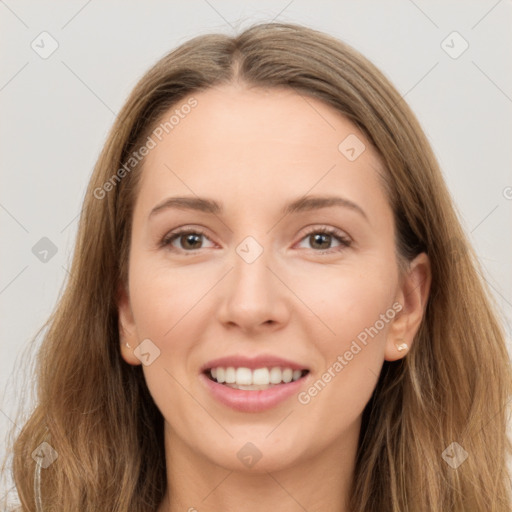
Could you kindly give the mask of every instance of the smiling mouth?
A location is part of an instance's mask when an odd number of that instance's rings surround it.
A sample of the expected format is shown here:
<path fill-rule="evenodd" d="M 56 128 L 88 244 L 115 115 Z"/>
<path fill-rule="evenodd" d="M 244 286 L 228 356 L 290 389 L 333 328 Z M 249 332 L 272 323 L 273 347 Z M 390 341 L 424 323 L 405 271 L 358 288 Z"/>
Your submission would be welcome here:
<path fill-rule="evenodd" d="M 263 390 L 292 383 L 306 376 L 310 372 L 307 369 L 299 370 L 283 367 L 258 368 L 253 370 L 245 367 L 219 367 L 207 369 L 203 372 L 208 378 L 214 382 L 234 389 L 254 391 Z"/>

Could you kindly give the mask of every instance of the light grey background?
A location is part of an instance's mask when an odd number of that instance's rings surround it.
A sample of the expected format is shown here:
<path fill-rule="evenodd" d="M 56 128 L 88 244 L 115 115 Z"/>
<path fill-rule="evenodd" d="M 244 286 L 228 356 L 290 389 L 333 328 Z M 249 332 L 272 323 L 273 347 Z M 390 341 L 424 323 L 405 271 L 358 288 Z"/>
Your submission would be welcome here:
<path fill-rule="evenodd" d="M 348 1 L 319 2 L 296 0 L 239 2 L 215 0 L 196 0 L 174 4 L 170 2 L 99 1 L 23 2 L 12 0 L 0 1 L 0 43 L 1 53 L 0 88 L 1 115 L 0 132 L 1 183 L 0 194 L 0 222 L 2 237 L 0 268 L 0 436 L 14 424 L 19 393 L 25 388 L 16 387 L 28 358 L 22 351 L 54 308 L 69 267 L 81 203 L 92 168 L 117 113 L 140 76 L 165 53 L 195 35 L 216 31 L 235 33 L 257 21 L 299 22 L 331 34 L 351 44 L 369 58 L 391 79 L 418 117 L 436 153 L 464 225 L 484 267 L 485 277 L 495 296 L 510 340 L 512 303 L 512 145 L 510 140 L 512 103 L 512 5 L 510 1 Z M 59 251 L 44 264 L 32 253 L 32 248 L 42 237 L 48 237 Z M 48 52 L 52 40 L 39 35 L 45 30 L 58 42 L 58 49 L 44 60 L 30 45 Z M 454 59 L 467 41 L 469 48 Z"/>

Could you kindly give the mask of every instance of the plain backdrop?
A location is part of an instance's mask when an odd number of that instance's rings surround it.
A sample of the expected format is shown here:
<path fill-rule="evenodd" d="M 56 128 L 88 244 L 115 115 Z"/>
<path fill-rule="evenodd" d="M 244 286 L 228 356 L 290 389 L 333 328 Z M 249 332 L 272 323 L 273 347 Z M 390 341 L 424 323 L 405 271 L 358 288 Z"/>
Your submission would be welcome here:
<path fill-rule="evenodd" d="M 16 409 L 26 385 L 19 380 L 29 358 L 23 350 L 53 309 L 68 274 L 80 208 L 88 179 L 109 129 L 131 89 L 146 70 L 170 50 L 193 36 L 210 32 L 235 33 L 258 21 L 298 22 L 331 34 L 354 46 L 378 66 L 394 84 L 416 114 L 435 151 L 464 226 L 483 264 L 484 276 L 498 303 L 510 346 L 512 298 L 512 146 L 510 138 L 512 123 L 512 2 L 503 0 L 467 1 L 312 1 L 296 0 L 239 2 L 218 0 L 194 0 L 187 2 L 99 1 L 24 2 L 7 0 L 0 2 L 0 37 L 1 59 L 0 82 L 0 157 L 1 161 L 0 222 L 2 237 L 0 268 L 0 436 L 15 424 Z M 48 238 L 54 248 L 45 262 L 36 253 L 42 238 Z"/>

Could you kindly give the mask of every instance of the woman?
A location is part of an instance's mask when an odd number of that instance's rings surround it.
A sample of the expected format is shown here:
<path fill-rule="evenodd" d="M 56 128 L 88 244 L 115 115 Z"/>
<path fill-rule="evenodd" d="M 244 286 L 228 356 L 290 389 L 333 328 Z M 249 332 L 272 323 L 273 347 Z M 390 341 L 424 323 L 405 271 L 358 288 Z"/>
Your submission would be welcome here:
<path fill-rule="evenodd" d="M 511 448 L 506 433 L 511 377 L 507 351 L 490 295 L 480 279 L 478 263 L 460 225 L 434 155 L 413 113 L 385 77 L 359 53 L 332 37 L 298 25 L 262 23 L 235 37 L 210 35 L 194 38 L 163 58 L 139 82 L 115 122 L 90 181 L 82 212 L 70 281 L 50 322 L 39 356 L 38 405 L 14 445 L 14 476 L 23 510 L 137 511 L 316 510 L 358 511 L 509 511 L 512 506 L 506 462 Z"/>

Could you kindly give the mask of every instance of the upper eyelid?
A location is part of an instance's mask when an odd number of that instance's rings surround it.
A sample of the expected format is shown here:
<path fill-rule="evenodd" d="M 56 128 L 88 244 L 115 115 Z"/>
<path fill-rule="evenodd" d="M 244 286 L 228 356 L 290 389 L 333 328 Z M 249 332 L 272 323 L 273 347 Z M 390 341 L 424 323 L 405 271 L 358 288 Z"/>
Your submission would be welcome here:
<path fill-rule="evenodd" d="M 321 232 L 328 232 L 326 233 L 337 235 L 341 237 L 345 237 L 351 239 L 351 238 L 344 230 L 326 225 L 313 225 L 307 229 L 306 233 L 303 235 L 301 239 L 308 235 L 312 233 Z"/>

